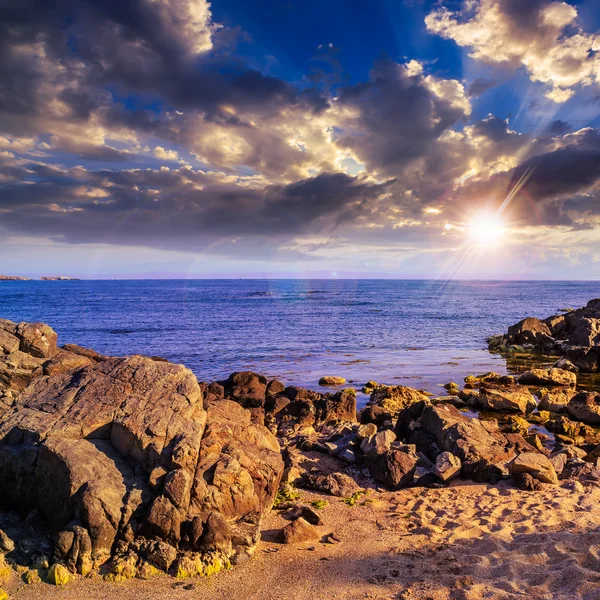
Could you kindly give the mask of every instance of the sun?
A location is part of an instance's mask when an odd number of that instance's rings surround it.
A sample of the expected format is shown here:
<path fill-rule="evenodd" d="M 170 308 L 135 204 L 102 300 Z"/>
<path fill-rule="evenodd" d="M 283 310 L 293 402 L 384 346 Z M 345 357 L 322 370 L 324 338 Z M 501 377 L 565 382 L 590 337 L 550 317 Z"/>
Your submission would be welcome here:
<path fill-rule="evenodd" d="M 505 231 L 505 226 L 503 222 L 497 215 L 489 213 L 483 213 L 474 217 L 468 224 L 469 237 L 475 245 L 483 247 L 496 246 L 502 241 Z"/>

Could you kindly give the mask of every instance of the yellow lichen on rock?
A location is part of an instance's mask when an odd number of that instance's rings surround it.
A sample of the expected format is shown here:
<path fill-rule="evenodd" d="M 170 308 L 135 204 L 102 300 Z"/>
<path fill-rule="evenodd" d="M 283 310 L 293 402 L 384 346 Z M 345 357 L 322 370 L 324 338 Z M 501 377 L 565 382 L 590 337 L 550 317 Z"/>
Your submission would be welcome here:
<path fill-rule="evenodd" d="M 9 596 L 7 592 L 4 590 L 0 588 L 0 600 L 9 600 Z"/>
<path fill-rule="evenodd" d="M 0 553 L 0 584 L 6 583 L 10 579 L 12 575 L 13 571 L 11 567 L 6 560 L 3 554 Z"/>
<path fill-rule="evenodd" d="M 58 586 L 66 585 L 71 579 L 71 575 L 67 568 L 63 565 L 56 563 L 51 566 L 48 572 L 48 581 L 52 584 Z"/>

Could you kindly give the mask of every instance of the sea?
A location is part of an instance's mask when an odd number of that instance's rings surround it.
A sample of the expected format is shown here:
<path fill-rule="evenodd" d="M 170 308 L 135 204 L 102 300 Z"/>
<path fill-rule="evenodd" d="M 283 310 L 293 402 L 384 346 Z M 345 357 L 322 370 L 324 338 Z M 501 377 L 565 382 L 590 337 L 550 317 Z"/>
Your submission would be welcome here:
<path fill-rule="evenodd" d="M 233 371 L 252 370 L 297 385 L 323 391 L 318 382 L 322 375 L 341 376 L 358 389 L 369 379 L 384 384 L 402 384 L 441 394 L 443 385 L 451 381 L 461 382 L 465 376 L 492 370 L 503 374 L 512 371 L 504 358 L 487 351 L 486 339 L 527 316 L 546 317 L 565 309 L 583 306 L 592 298 L 600 297 L 600 282 L 522 281 L 333 280 L 218 280 L 0 281 L 0 317 L 16 321 L 45 321 L 59 333 L 59 343 L 76 343 L 108 355 L 142 354 L 162 357 L 190 368 L 201 381 L 223 380 Z M 359 394 L 359 405 L 367 399 Z"/>

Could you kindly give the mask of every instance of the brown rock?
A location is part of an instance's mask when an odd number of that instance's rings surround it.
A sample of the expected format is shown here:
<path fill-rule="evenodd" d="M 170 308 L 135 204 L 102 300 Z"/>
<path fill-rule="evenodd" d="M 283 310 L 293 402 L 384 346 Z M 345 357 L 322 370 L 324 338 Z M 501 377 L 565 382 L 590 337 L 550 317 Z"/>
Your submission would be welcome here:
<path fill-rule="evenodd" d="M 518 379 L 518 383 L 522 385 L 545 386 L 575 387 L 577 382 L 577 377 L 575 373 L 569 371 L 556 368 L 550 369 L 533 369 L 522 374 Z"/>
<path fill-rule="evenodd" d="M 480 403 L 483 408 L 490 411 L 517 412 L 524 414 L 533 410 L 536 406 L 536 401 L 527 387 L 515 385 L 497 385 L 485 384 L 480 387 L 479 394 Z"/>
<path fill-rule="evenodd" d="M 0 353 L 9 354 L 13 353 L 19 349 L 20 341 L 18 337 L 0 328 Z"/>
<path fill-rule="evenodd" d="M 525 452 L 517 456 L 510 464 L 510 473 L 513 478 L 518 479 L 520 475 L 526 473 L 535 479 L 543 483 L 550 483 L 554 484 L 558 483 L 558 478 L 553 465 L 549 458 L 537 452 Z"/>
<path fill-rule="evenodd" d="M 16 335 L 20 340 L 20 350 L 39 358 L 52 358 L 57 351 L 57 334 L 47 325 L 43 323 L 27 323 L 23 322 L 18 324 L 16 331 Z"/>
<path fill-rule="evenodd" d="M 427 396 L 418 390 L 403 386 L 381 386 L 374 390 L 371 395 L 368 403 L 361 413 L 360 418 L 361 423 L 374 423 L 379 426 L 383 425 L 387 421 L 394 421 L 402 410 L 415 403 L 427 400 Z"/>
<path fill-rule="evenodd" d="M 282 538 L 284 543 L 289 544 L 293 544 L 306 542 L 316 540 L 320 537 L 318 530 L 316 528 L 301 517 L 300 517 L 282 529 Z"/>
<path fill-rule="evenodd" d="M 405 452 L 393 449 L 383 454 L 373 454 L 369 456 L 366 462 L 369 471 L 375 480 L 392 490 L 397 490 L 412 483 L 417 464 L 417 457 Z"/>
<path fill-rule="evenodd" d="M 572 417 L 576 419 L 592 425 L 600 424 L 600 394 L 596 392 L 581 392 L 573 397 L 569 402 L 567 406 L 567 411 Z"/>
<path fill-rule="evenodd" d="M 563 413 L 567 412 L 567 407 L 572 398 L 577 395 L 577 391 L 573 388 L 569 387 L 564 388 L 560 387 L 547 389 L 547 388 L 541 389 L 538 395 L 540 401 L 537 408 L 541 411 L 548 411 L 556 413 Z"/>

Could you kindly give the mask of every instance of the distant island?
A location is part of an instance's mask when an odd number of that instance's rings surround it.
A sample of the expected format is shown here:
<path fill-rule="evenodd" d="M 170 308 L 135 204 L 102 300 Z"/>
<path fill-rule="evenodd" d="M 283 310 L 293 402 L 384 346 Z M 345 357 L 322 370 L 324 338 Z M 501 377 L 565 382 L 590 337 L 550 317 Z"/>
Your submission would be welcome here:
<path fill-rule="evenodd" d="M 56 276 L 52 277 L 48 276 L 40 277 L 40 280 L 45 281 L 78 281 L 81 279 L 77 278 L 64 276 Z M 27 277 L 4 275 L 0 275 L 0 281 L 30 281 L 33 279 Z"/>
<path fill-rule="evenodd" d="M 78 281 L 81 279 L 77 278 L 64 276 L 57 276 L 53 277 L 45 276 L 46 277 L 41 277 L 40 280 L 45 281 Z"/>

